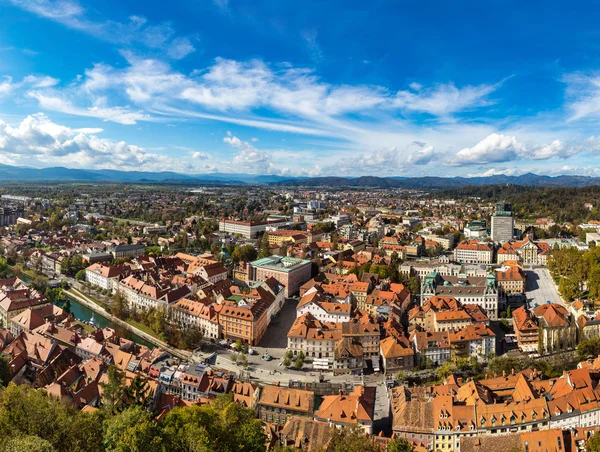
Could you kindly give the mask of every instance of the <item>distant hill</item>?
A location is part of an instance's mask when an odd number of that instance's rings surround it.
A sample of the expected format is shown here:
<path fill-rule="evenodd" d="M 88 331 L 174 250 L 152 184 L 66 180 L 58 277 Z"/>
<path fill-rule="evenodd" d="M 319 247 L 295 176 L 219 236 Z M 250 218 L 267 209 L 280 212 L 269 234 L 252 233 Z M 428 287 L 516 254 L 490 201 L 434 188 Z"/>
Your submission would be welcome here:
<path fill-rule="evenodd" d="M 273 175 L 261 175 L 238 173 L 185 174 L 169 172 L 124 171 L 108 169 L 93 170 L 73 169 L 62 167 L 39 168 L 21 167 L 0 164 L 0 182 L 7 181 L 59 181 L 102 182 L 130 182 L 187 184 L 265 184 L 288 181 L 290 178 Z"/>
<path fill-rule="evenodd" d="M 581 187 L 595 185 L 600 185 L 600 178 L 583 176 L 560 176 L 552 177 L 528 173 L 520 176 L 506 176 L 502 175 L 496 176 L 467 178 L 463 177 L 434 177 L 430 176 L 422 177 L 383 177 L 368 176 L 352 178 L 336 177 L 321 177 L 277 182 L 272 184 L 287 186 L 324 187 L 340 188 L 345 187 L 354 188 L 395 188 L 418 189 L 440 189 L 457 188 L 469 186 L 498 185 L 544 186 Z"/>
<path fill-rule="evenodd" d="M 581 187 L 595 185 L 600 185 L 600 178 L 583 176 L 543 176 L 530 173 L 519 176 L 498 176 L 466 178 L 462 177 L 381 177 L 373 176 L 351 177 L 327 177 L 299 178 L 271 175 L 264 175 L 237 173 L 184 174 L 173 172 L 124 171 L 108 169 L 90 170 L 60 167 L 42 168 L 20 167 L 0 164 L 0 182 L 7 181 L 58 181 L 146 183 L 192 184 L 197 185 L 246 184 L 296 187 L 373 188 L 440 189 L 449 189 L 470 186 L 497 185 L 511 185 L 555 187 Z"/>

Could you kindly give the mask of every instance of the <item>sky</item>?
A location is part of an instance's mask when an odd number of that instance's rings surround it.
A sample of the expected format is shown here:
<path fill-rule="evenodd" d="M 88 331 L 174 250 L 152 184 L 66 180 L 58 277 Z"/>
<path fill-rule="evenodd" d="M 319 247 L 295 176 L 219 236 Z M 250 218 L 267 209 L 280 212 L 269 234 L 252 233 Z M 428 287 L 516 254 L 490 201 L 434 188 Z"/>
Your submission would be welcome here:
<path fill-rule="evenodd" d="M 166 1 L 0 0 L 0 165 L 160 171 L 174 171 L 187 174 L 246 173 L 291 176 L 467 176 L 535 174 L 600 176 L 600 6 L 590 2 L 519 1 L 287 0 L 180 0 Z"/>

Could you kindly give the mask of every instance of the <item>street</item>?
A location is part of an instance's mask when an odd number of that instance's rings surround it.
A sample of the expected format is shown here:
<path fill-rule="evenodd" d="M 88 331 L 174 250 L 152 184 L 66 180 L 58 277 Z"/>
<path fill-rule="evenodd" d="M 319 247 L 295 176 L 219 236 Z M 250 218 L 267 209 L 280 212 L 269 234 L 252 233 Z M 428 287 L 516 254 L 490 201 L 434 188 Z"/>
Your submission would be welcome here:
<path fill-rule="evenodd" d="M 536 268 L 532 270 L 527 270 L 526 294 L 529 306 L 529 308 L 533 308 L 537 305 L 541 305 L 549 302 L 565 305 L 547 268 Z"/>

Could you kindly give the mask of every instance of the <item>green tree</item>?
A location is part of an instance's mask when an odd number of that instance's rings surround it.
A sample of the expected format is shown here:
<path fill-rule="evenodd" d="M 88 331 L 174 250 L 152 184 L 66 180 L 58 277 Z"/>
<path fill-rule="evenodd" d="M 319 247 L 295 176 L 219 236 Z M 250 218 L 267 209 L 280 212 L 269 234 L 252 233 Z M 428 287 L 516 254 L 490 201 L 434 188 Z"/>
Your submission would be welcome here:
<path fill-rule="evenodd" d="M 0 354 L 0 387 L 6 387 L 9 383 L 11 379 L 10 373 L 9 362 L 9 357 L 3 354 Z"/>
<path fill-rule="evenodd" d="M 125 410 L 107 419 L 104 424 L 104 429 L 103 442 L 106 451 L 133 452 L 139 452 L 157 450 L 161 449 L 161 432 L 159 426 L 151 421 L 151 414 L 145 411 L 142 407 L 136 406 Z"/>
<path fill-rule="evenodd" d="M 300 369 L 303 367 L 304 361 L 300 355 L 298 355 L 294 363 L 294 367 L 298 369 Z"/>
<path fill-rule="evenodd" d="M 379 446 L 369 437 L 365 435 L 364 431 L 360 427 L 346 428 L 340 429 L 334 429 L 333 435 L 326 449 L 327 452 L 380 452 L 381 450 Z"/>
<path fill-rule="evenodd" d="M 598 357 L 600 354 L 600 337 L 592 337 L 583 340 L 577 345 L 576 350 L 577 356 L 580 361 L 583 361 L 592 358 Z"/>
<path fill-rule="evenodd" d="M 127 301 L 118 290 L 113 296 L 112 301 L 110 307 L 111 314 L 120 319 L 127 319 L 129 316 Z"/>
<path fill-rule="evenodd" d="M 103 406 L 106 412 L 110 415 L 116 414 L 124 409 L 124 398 L 125 394 L 124 379 L 124 372 L 112 364 L 108 369 L 107 373 L 108 375 L 108 381 L 100 384 L 103 390 L 102 397 Z"/>
<path fill-rule="evenodd" d="M 282 365 L 287 368 L 291 366 L 291 359 L 287 356 L 285 356 L 283 360 Z"/>
<path fill-rule="evenodd" d="M 600 452 L 600 434 L 596 433 L 592 435 L 592 437 L 587 441 L 586 446 L 586 452 Z"/>
<path fill-rule="evenodd" d="M 27 435 L 25 436 L 20 436 L 9 438 L 5 443 L 3 448 L 4 452 L 57 452 L 50 442 L 34 435 Z"/>
<path fill-rule="evenodd" d="M 80 282 L 85 281 L 86 277 L 86 273 L 85 270 L 79 270 L 75 275 L 75 279 Z"/>
<path fill-rule="evenodd" d="M 397 438 L 389 442 L 387 450 L 389 452 L 413 452 L 414 447 L 403 438 Z"/>

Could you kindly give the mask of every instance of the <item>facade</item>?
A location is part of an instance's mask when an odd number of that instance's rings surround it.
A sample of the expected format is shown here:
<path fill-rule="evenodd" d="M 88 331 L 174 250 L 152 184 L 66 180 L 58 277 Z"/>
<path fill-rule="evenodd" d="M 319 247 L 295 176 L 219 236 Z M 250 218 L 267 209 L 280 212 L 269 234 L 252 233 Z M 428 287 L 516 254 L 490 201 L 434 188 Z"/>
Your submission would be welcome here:
<path fill-rule="evenodd" d="M 298 293 L 301 286 L 311 279 L 312 264 L 310 260 L 274 255 L 248 263 L 247 267 L 249 284 L 264 281 L 272 277 L 281 283 L 285 288 L 285 296 L 287 297 Z"/>
<path fill-rule="evenodd" d="M 533 314 L 524 306 L 523 306 L 512 312 L 513 326 L 516 336 L 519 348 L 521 351 L 526 352 L 537 353 L 539 348 L 539 329 L 537 320 Z"/>
<path fill-rule="evenodd" d="M 205 338 L 217 340 L 221 337 L 221 328 L 218 320 L 218 316 L 213 306 L 208 306 L 200 301 L 183 297 L 172 305 L 170 311 L 173 320 L 180 324 L 182 328 L 194 327 L 203 330 Z"/>
<path fill-rule="evenodd" d="M 514 261 L 505 261 L 504 265 L 500 268 L 495 270 L 499 291 L 500 289 L 502 295 L 509 296 L 524 295 L 526 287 L 526 274 L 521 267 Z"/>
<path fill-rule="evenodd" d="M 366 434 L 373 434 L 373 426 L 375 402 L 375 387 L 355 386 L 353 391 L 346 395 L 343 391 L 336 395 L 324 396 L 321 405 L 314 415 L 315 420 L 327 423 L 338 428 L 358 426 L 363 429 Z"/>
<path fill-rule="evenodd" d="M 137 257 L 145 254 L 145 245 L 133 245 L 121 244 L 113 247 L 108 250 L 113 256 L 114 259 L 129 257 Z"/>
<path fill-rule="evenodd" d="M 85 275 L 86 273 L 86 281 L 96 286 L 114 293 L 117 291 L 120 278 L 126 273 L 129 267 L 123 266 L 108 266 L 98 263 L 96 263 L 86 268 Z"/>
<path fill-rule="evenodd" d="M 443 276 L 438 272 L 434 271 L 428 275 L 422 282 L 421 289 L 421 304 L 424 304 L 430 297 L 437 296 L 452 297 L 463 304 L 477 304 L 486 314 L 490 320 L 498 320 L 498 314 L 499 293 L 496 278 L 493 273 L 488 273 L 486 277 L 469 277 Z"/>
<path fill-rule="evenodd" d="M 153 309 L 164 309 L 166 313 L 170 304 L 190 294 L 190 289 L 186 286 L 182 286 L 173 290 L 170 286 L 161 286 L 157 284 L 150 284 L 131 275 L 119 282 L 118 291 L 126 301 L 130 309 L 144 310 Z"/>
<path fill-rule="evenodd" d="M 245 222 L 222 219 L 219 222 L 219 231 L 227 233 L 240 235 L 248 239 L 254 239 L 258 238 L 259 234 L 265 232 L 268 227 L 281 227 L 287 224 L 287 220 L 280 220 L 261 222 Z"/>
<path fill-rule="evenodd" d="M 251 304 L 247 304 L 243 306 L 226 304 L 222 306 L 218 313 L 218 320 L 221 327 L 221 335 L 223 339 L 239 340 L 252 346 L 257 345 L 267 329 L 269 323 L 268 308 L 267 303 L 262 300 L 259 300 Z"/>
<path fill-rule="evenodd" d="M 514 235 L 514 217 L 512 213 L 512 206 L 510 203 L 500 202 L 496 204 L 496 209 L 491 218 L 491 237 L 494 242 L 504 242 L 512 240 Z"/>
<path fill-rule="evenodd" d="M 330 322 L 322 322 L 317 320 L 309 311 L 295 320 L 287 335 L 288 341 L 288 345 L 287 349 L 292 351 L 295 357 L 301 350 L 306 357 L 315 359 L 329 369 L 333 366 L 336 345 L 342 338 L 342 331 L 340 323 Z"/>
<path fill-rule="evenodd" d="M 564 306 L 552 303 L 538 306 L 533 309 L 533 314 L 537 317 L 540 330 L 539 354 L 549 354 L 563 351 L 572 350 L 577 346 L 577 327 L 575 318 Z"/>
<path fill-rule="evenodd" d="M 398 338 L 390 336 L 380 341 L 380 353 L 383 365 L 383 370 L 386 375 L 392 375 L 401 370 L 412 370 L 415 366 L 415 360 L 414 351 L 410 342 L 405 337 Z"/>
<path fill-rule="evenodd" d="M 480 243 L 476 241 L 463 241 L 454 249 L 454 261 L 463 264 L 491 264 L 493 261 L 493 250 L 489 244 L 484 243 Z"/>
<path fill-rule="evenodd" d="M 315 286 L 307 291 L 300 301 L 296 309 L 298 318 L 305 314 L 310 313 L 316 319 L 321 322 L 346 322 L 350 320 L 351 310 L 352 306 L 350 304 L 342 303 L 330 302 L 328 298 L 320 291 Z"/>
<path fill-rule="evenodd" d="M 285 425 L 288 419 L 294 416 L 298 416 L 312 418 L 314 409 L 315 399 L 315 394 L 311 391 L 287 388 L 273 385 L 266 385 L 262 388 L 258 404 L 258 415 L 260 419 L 266 422 L 281 426 Z"/>

